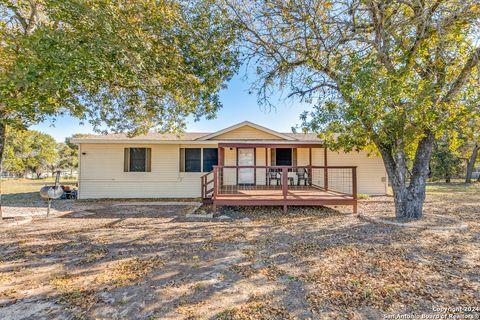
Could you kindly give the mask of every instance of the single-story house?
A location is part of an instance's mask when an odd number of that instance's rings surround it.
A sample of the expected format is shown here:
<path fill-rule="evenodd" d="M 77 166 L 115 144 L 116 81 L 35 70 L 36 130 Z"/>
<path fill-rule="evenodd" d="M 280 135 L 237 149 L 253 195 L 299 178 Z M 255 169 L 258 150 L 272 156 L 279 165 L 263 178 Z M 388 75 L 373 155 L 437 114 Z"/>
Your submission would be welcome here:
<path fill-rule="evenodd" d="M 219 205 L 281 205 L 286 209 L 290 205 L 352 205 L 356 211 L 357 194 L 387 194 L 387 174 L 381 158 L 368 155 L 367 151 L 341 152 L 327 150 L 316 134 L 292 133 L 281 133 L 253 123 L 246 121 L 213 133 L 196 133 L 168 134 L 152 133 L 129 138 L 125 134 L 85 135 L 72 140 L 79 145 L 79 199 L 106 198 L 195 198 L 202 197 L 204 202 Z"/>

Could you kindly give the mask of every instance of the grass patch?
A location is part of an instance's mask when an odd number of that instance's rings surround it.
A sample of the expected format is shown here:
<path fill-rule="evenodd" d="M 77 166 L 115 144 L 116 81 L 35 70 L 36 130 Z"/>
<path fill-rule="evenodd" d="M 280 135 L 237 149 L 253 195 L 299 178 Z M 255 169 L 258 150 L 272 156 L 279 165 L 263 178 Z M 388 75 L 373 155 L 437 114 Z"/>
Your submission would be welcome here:
<path fill-rule="evenodd" d="M 1 188 L 2 194 L 13 194 L 22 193 L 39 192 L 40 188 L 46 185 L 53 185 L 55 181 L 55 178 L 50 177 L 42 179 L 1 179 Z M 77 183 L 77 179 L 70 179 L 62 178 L 59 182 L 63 185 L 69 185 L 73 186 Z"/>
<path fill-rule="evenodd" d="M 44 200 L 40 197 L 39 192 L 42 187 L 48 185 L 54 185 L 55 179 L 51 177 L 47 178 L 41 179 L 2 179 L 1 182 L 0 189 L 2 196 L 2 205 L 22 205 L 35 203 L 40 201 L 44 202 Z M 68 185 L 72 187 L 76 187 L 77 179 L 68 179 L 64 178 L 59 181 L 63 185 Z"/>

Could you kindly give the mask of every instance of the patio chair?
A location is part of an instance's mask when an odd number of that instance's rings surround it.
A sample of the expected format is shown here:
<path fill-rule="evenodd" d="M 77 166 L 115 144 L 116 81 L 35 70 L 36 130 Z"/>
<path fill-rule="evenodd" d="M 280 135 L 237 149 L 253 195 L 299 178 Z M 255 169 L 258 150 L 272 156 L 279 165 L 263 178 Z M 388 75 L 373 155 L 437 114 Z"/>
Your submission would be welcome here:
<path fill-rule="evenodd" d="M 304 168 L 298 168 L 296 173 L 297 177 L 297 185 L 299 186 L 301 181 L 304 181 L 304 185 L 307 186 L 309 183 L 308 179 L 307 170 Z"/>
<path fill-rule="evenodd" d="M 276 181 L 276 185 L 281 185 L 281 177 L 278 171 L 277 171 L 273 169 L 269 169 L 268 174 L 267 172 L 268 185 L 272 185 L 272 180 L 275 181 Z"/>

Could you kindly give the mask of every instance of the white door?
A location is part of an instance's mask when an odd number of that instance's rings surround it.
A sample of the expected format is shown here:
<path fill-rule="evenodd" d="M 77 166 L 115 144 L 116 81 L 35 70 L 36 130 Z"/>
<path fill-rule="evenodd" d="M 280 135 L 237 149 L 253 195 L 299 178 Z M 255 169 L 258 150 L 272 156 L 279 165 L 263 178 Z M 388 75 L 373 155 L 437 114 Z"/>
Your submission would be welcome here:
<path fill-rule="evenodd" d="M 255 166 L 255 148 L 238 148 L 238 166 Z M 238 168 L 238 184 L 255 184 L 255 179 L 254 168 Z"/>

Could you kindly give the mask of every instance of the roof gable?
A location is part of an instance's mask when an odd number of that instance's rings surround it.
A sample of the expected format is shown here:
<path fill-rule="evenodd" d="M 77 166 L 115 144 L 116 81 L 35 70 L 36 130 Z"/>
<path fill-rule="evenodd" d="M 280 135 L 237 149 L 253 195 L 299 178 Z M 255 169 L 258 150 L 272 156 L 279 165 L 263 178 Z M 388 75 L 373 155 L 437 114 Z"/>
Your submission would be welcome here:
<path fill-rule="evenodd" d="M 197 140 L 240 140 L 244 139 L 253 140 L 297 140 L 290 136 L 267 128 L 253 123 L 248 121 L 245 121 L 230 127 L 221 130 L 196 139 Z"/>

